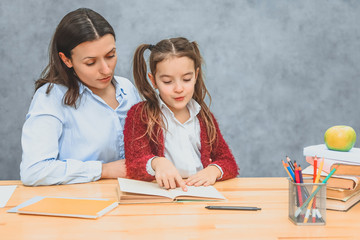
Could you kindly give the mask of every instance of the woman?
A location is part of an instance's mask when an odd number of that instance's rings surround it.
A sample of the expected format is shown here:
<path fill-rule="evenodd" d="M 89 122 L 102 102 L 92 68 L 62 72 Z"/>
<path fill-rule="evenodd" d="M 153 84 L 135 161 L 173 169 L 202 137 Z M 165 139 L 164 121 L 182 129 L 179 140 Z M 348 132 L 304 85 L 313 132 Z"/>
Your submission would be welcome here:
<path fill-rule="evenodd" d="M 123 128 L 127 112 L 140 98 L 135 88 L 129 80 L 113 75 L 117 59 L 115 41 L 115 34 L 110 24 L 99 14 L 89 9 L 81 8 L 69 13 L 61 20 L 55 32 L 50 46 L 49 63 L 43 72 L 41 78 L 35 82 L 35 93 L 23 127 L 22 138 L 23 153 L 20 168 L 21 179 L 24 184 L 33 186 L 40 185 L 65 184 L 95 181 L 101 178 L 107 178 L 126 177 L 124 154 Z"/>

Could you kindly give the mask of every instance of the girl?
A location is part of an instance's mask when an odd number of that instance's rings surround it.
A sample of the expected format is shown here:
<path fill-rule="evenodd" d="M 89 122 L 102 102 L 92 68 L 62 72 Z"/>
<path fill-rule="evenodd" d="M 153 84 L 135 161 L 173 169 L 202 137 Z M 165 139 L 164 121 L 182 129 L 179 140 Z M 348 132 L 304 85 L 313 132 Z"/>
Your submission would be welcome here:
<path fill-rule="evenodd" d="M 69 13 L 61 21 L 57 27 L 50 46 L 50 60 L 40 79 L 35 84 L 35 92 L 23 127 L 22 138 L 23 155 L 20 170 L 21 179 L 25 185 L 46 185 L 76 183 L 93 181 L 103 178 L 126 177 L 123 142 L 123 127 L 126 115 L 131 106 L 141 100 L 136 90 L 128 79 L 113 76 L 117 60 L 115 41 L 115 34 L 110 24 L 99 14 L 89 9 L 82 8 Z"/>
<path fill-rule="evenodd" d="M 179 186 L 186 192 L 186 186 L 206 186 L 214 184 L 216 180 L 223 180 L 236 177 L 238 173 L 238 168 L 234 158 L 228 146 L 221 135 L 217 122 L 204 101 L 205 96 L 208 92 L 205 86 L 201 67 L 202 61 L 197 44 L 184 38 L 173 38 L 161 41 L 155 45 L 144 44 L 139 46 L 135 52 L 133 69 L 135 82 L 140 94 L 147 100 L 137 104 L 129 110 L 124 129 L 125 152 L 127 172 L 128 177 L 136 179 L 151 181 L 155 178 L 159 185 L 168 189 Z M 149 77 L 152 87 L 147 79 L 147 67 L 143 54 L 148 48 L 151 52 L 149 61 L 150 69 Z"/>

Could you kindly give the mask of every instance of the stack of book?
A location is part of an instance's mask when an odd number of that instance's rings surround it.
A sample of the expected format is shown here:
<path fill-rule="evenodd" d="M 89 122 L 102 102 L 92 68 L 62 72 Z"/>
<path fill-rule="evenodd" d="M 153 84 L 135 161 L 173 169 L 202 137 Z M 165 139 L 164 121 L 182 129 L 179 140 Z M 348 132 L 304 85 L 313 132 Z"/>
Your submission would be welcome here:
<path fill-rule="evenodd" d="M 327 200 L 326 204 L 327 208 L 331 210 L 346 211 L 360 201 L 360 148 L 352 148 L 349 152 L 345 152 L 329 150 L 324 144 L 305 147 L 303 152 L 307 162 L 312 164 L 303 170 L 303 177 L 313 177 L 313 166 L 315 157 L 317 157 L 319 163 L 324 157 L 324 165 L 322 171 L 320 180 L 325 178 L 336 165 L 337 169 L 334 175 L 327 181 Z"/>

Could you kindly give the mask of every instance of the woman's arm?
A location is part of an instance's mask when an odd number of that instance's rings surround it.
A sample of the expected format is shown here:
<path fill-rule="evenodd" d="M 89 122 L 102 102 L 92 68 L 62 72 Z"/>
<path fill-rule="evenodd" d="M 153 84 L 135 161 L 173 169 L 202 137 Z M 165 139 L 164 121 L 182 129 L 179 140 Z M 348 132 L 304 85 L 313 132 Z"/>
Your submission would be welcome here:
<path fill-rule="evenodd" d="M 20 167 L 20 173 L 21 179 L 25 185 L 35 186 L 40 185 L 67 184 L 72 183 L 77 183 L 94 181 L 100 178 L 101 174 L 102 166 L 100 161 L 83 161 L 76 159 L 58 159 L 59 151 L 59 140 L 62 136 L 66 117 L 63 110 L 61 91 L 54 86 L 49 95 L 45 94 L 46 86 L 38 90 L 34 96 L 30 109 L 23 127 L 21 142 L 23 151 L 22 156 L 22 161 Z M 74 149 L 74 151 L 80 151 L 80 149 Z"/>
<path fill-rule="evenodd" d="M 38 185 L 45 185 L 64 184 L 88 182 L 98 180 L 101 174 L 101 161 L 88 161 L 84 162 L 76 159 L 58 159 L 58 140 L 61 136 L 62 130 L 62 122 L 57 118 L 51 115 L 41 115 L 39 116 L 30 116 L 26 121 L 23 128 L 22 139 L 22 145 L 23 149 L 22 160 L 20 167 L 20 171 L 21 179 L 25 185 L 35 186 Z"/>

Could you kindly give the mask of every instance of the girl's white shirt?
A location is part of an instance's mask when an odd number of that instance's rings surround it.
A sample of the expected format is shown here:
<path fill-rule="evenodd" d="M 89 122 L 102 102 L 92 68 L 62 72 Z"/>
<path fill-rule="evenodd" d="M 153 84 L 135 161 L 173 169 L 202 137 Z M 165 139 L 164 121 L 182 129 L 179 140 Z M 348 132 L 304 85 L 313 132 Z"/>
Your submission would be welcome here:
<path fill-rule="evenodd" d="M 187 105 L 190 115 L 189 119 L 183 124 L 176 119 L 174 114 L 162 100 L 159 96 L 160 108 L 163 114 L 163 121 L 166 127 L 163 131 L 165 148 L 164 151 L 164 156 L 174 164 L 182 178 L 187 178 L 203 169 L 200 150 L 201 146 L 200 135 L 200 124 L 197 115 L 201 111 L 201 106 L 192 98 Z M 147 161 L 147 172 L 154 177 L 155 172 L 151 166 L 151 162 L 155 157 Z M 222 170 L 217 164 L 212 164 L 219 168 L 222 173 Z"/>

